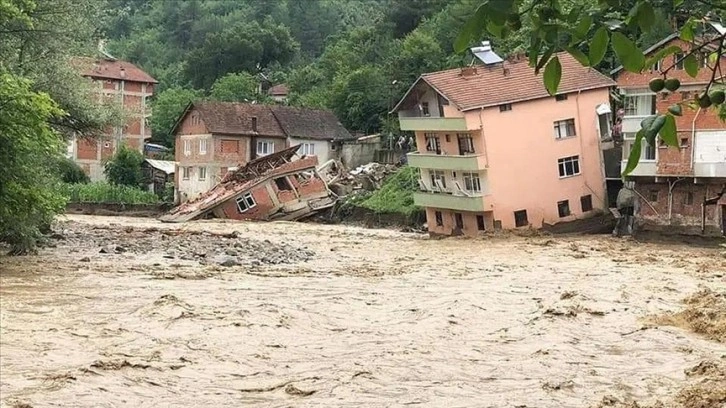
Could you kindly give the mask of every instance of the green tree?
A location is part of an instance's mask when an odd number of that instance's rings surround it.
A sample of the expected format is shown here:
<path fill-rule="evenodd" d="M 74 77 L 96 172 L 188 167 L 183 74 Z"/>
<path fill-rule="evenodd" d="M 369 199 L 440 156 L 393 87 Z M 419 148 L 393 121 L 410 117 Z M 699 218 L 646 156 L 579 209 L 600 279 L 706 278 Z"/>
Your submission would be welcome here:
<path fill-rule="evenodd" d="M 230 102 L 251 102 L 257 98 L 257 93 L 258 81 L 256 77 L 246 72 L 239 73 L 230 73 L 216 80 L 211 88 L 210 97 L 215 100 Z"/>
<path fill-rule="evenodd" d="M 389 107 L 389 102 L 380 96 L 391 94 L 391 88 L 382 72 L 374 67 L 363 67 L 338 78 L 333 85 L 332 93 L 330 97 L 330 108 L 334 109 L 340 120 L 348 129 L 368 133 L 374 132 L 380 129 L 382 117 Z"/>
<path fill-rule="evenodd" d="M 65 157 L 58 157 L 56 165 L 56 169 L 61 181 L 65 183 L 76 184 L 80 183 L 84 184 L 89 182 L 90 180 L 88 176 L 77 163 L 72 160 Z"/>
<path fill-rule="evenodd" d="M 115 185 L 122 185 L 139 188 L 143 181 L 143 175 L 141 166 L 144 160 L 143 156 L 139 151 L 130 148 L 125 145 L 121 145 L 114 156 L 104 165 L 104 172 L 109 182 Z"/>
<path fill-rule="evenodd" d="M 6 72 L 0 67 L 0 161 L 3 165 L 3 170 L 0 174 L 0 240 L 12 245 L 11 254 L 23 254 L 32 249 L 41 236 L 41 232 L 48 228 L 54 216 L 62 211 L 65 204 L 63 197 L 54 192 L 55 179 L 48 163 L 53 163 L 60 154 L 63 139 L 48 125 L 51 119 L 65 115 L 47 94 L 40 93 L 33 91 L 31 82 Z M 0 10 L 6 9 L 7 3 L 3 1 Z"/>
<path fill-rule="evenodd" d="M 173 148 L 175 139 L 171 133 L 173 127 L 188 104 L 193 101 L 202 97 L 202 92 L 197 90 L 175 87 L 163 91 L 154 97 L 152 104 L 153 114 L 151 118 L 152 140 Z"/>

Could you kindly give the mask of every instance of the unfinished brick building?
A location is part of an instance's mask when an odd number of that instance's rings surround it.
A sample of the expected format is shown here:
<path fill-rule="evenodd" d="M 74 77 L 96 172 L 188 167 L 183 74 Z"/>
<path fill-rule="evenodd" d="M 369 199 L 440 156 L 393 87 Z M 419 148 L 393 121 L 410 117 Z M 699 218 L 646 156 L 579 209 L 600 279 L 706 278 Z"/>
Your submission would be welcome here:
<path fill-rule="evenodd" d="M 148 121 L 152 113 L 147 100 L 153 95 L 154 86 L 157 82 L 154 78 L 133 64 L 104 55 L 103 58 L 76 58 L 73 63 L 80 69 L 83 76 L 91 80 L 99 101 L 115 100 L 122 108 L 127 119 L 125 126 L 109 128 L 104 133 L 93 138 L 74 138 L 69 142 L 67 156 L 77 162 L 93 181 L 104 180 L 103 162 L 113 156 L 122 143 L 143 153 L 144 141 L 152 136 Z"/>
<path fill-rule="evenodd" d="M 646 224 L 657 225 L 682 226 L 684 230 L 723 231 L 726 220 L 726 200 L 722 199 L 726 186 L 726 124 L 720 121 L 714 108 L 696 110 L 684 108 L 682 116 L 676 118 L 679 147 L 668 147 L 661 141 L 658 146 L 650 146 L 644 139 L 639 163 L 627 179 L 635 182 L 635 188 L 639 198 L 638 215 Z M 665 112 L 673 104 L 694 100 L 711 78 L 711 69 L 701 69 L 695 79 L 689 76 L 678 61 L 683 56 L 676 54 L 665 58 L 650 69 L 639 74 L 617 69 L 614 73 L 623 101 L 625 112 L 622 126 L 624 141 L 622 165 L 624 169 L 642 119 L 659 112 Z M 649 88 L 649 81 L 674 64 L 675 68 L 668 72 L 668 77 L 680 79 L 682 86 L 675 92 L 652 93 Z M 687 51 L 690 46 L 673 34 L 646 51 L 646 55 L 652 54 L 665 47 L 676 45 Z M 702 68 L 708 64 L 707 57 L 711 45 L 707 45 L 706 49 L 699 59 Z M 726 66 L 726 57 L 722 57 L 721 65 Z"/>

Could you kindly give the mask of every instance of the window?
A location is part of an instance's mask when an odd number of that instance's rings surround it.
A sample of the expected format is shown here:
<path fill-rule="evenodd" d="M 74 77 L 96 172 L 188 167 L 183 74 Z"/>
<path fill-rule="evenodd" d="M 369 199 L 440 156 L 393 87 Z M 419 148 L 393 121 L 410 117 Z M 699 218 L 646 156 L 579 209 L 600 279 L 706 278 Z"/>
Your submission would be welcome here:
<path fill-rule="evenodd" d="M 690 92 L 688 91 L 682 91 L 680 92 L 681 96 L 681 100 L 686 100 L 690 98 Z"/>
<path fill-rule="evenodd" d="M 446 189 L 446 183 L 445 174 L 443 171 L 439 170 L 430 170 L 430 176 L 432 187 L 433 189 L 442 188 Z M 437 181 L 439 181 L 441 186 L 437 185 Z"/>
<path fill-rule="evenodd" d="M 183 147 L 184 151 L 184 155 L 187 156 L 191 154 L 191 140 L 184 140 Z"/>
<path fill-rule="evenodd" d="M 479 175 L 478 173 L 463 172 L 463 176 L 465 187 L 465 191 L 473 193 L 481 193 L 481 187 Z"/>
<path fill-rule="evenodd" d="M 611 137 L 611 128 L 612 118 L 611 113 L 605 113 L 601 114 L 598 114 L 598 126 L 600 134 L 601 139 L 607 139 Z"/>
<path fill-rule="evenodd" d="M 650 145 L 644 138 L 643 140 L 643 159 L 652 161 L 656 160 L 656 150 L 655 146 Z"/>
<path fill-rule="evenodd" d="M 477 222 L 477 226 L 478 230 L 483 231 L 485 231 L 486 230 L 485 225 L 484 215 L 477 215 L 476 218 Z"/>
<path fill-rule="evenodd" d="M 430 116 L 429 103 L 427 102 L 422 102 L 421 107 L 423 116 Z"/>
<path fill-rule="evenodd" d="M 561 178 L 573 176 L 580 174 L 579 156 L 572 156 L 564 158 L 558 160 L 559 175 Z"/>
<path fill-rule="evenodd" d="M 257 132 L 257 126 L 258 122 L 257 117 L 253 116 L 252 118 L 251 116 L 251 122 L 252 130 L 253 132 Z"/>
<path fill-rule="evenodd" d="M 462 229 L 464 228 L 463 217 L 461 213 L 456 213 L 454 214 L 455 218 L 455 225 L 457 229 Z"/>
<path fill-rule="evenodd" d="M 443 226 L 443 219 L 441 211 L 435 211 L 435 220 L 436 226 L 440 227 Z"/>
<path fill-rule="evenodd" d="M 237 198 L 236 200 L 238 211 L 239 213 L 243 213 L 255 207 L 256 203 L 251 193 L 245 193 L 244 195 Z"/>
<path fill-rule="evenodd" d="M 692 192 L 686 192 L 686 193 L 684 196 L 684 204 L 687 205 L 693 205 L 694 197 Z"/>
<path fill-rule="evenodd" d="M 526 210 L 520 210 L 514 212 L 515 226 L 518 227 L 523 227 L 528 225 L 527 212 Z"/>
<path fill-rule="evenodd" d="M 566 94 L 560 94 L 555 96 L 556 101 L 564 101 L 568 99 L 568 95 Z"/>
<path fill-rule="evenodd" d="M 499 108 L 500 112 L 512 111 L 512 104 L 501 104 L 503 105 L 499 105 Z"/>
<path fill-rule="evenodd" d="M 628 116 L 646 116 L 655 114 L 656 110 L 656 98 L 655 94 L 646 94 L 642 95 L 632 95 L 624 97 L 625 115 Z"/>
<path fill-rule="evenodd" d="M 274 153 L 274 143 L 271 141 L 258 141 L 257 144 L 257 148 L 256 152 L 258 156 L 265 156 Z"/>
<path fill-rule="evenodd" d="M 199 154 L 202 155 L 206 154 L 207 152 L 208 144 L 208 140 L 206 139 L 202 139 L 200 140 L 199 141 Z"/>
<path fill-rule="evenodd" d="M 650 68 L 650 70 L 654 72 L 660 72 L 661 68 L 661 60 L 657 60 Z"/>
<path fill-rule="evenodd" d="M 648 196 L 648 201 L 653 202 L 657 202 L 658 200 L 658 190 L 650 190 Z"/>
<path fill-rule="evenodd" d="M 680 141 L 680 147 L 683 148 L 688 147 L 688 138 L 681 138 Z"/>
<path fill-rule="evenodd" d="M 206 180 L 207 170 L 207 168 L 205 167 L 199 167 L 199 175 L 198 177 L 199 181 L 203 181 Z"/>
<path fill-rule="evenodd" d="M 440 141 L 438 137 L 435 133 L 425 133 L 426 150 L 429 152 L 435 152 L 440 155 Z"/>
<path fill-rule="evenodd" d="M 312 143 L 303 143 L 300 148 L 299 152 L 304 155 L 307 156 L 314 156 L 315 154 L 315 145 Z"/>
<path fill-rule="evenodd" d="M 588 195 L 580 197 L 581 207 L 581 209 L 583 213 L 588 212 L 593 210 L 592 200 L 592 196 L 591 195 Z"/>
<path fill-rule="evenodd" d="M 457 135 L 459 150 L 459 155 L 464 155 L 470 153 L 475 153 L 474 145 L 473 144 L 473 140 L 470 134 L 466 133 L 458 133 Z"/>
<path fill-rule="evenodd" d="M 684 68 L 684 62 L 683 64 L 684 54 L 682 53 L 678 53 L 674 54 L 674 62 L 676 66 L 677 67 L 675 68 L 680 70 Z"/>
<path fill-rule="evenodd" d="M 569 216 L 571 214 L 569 206 L 569 200 L 562 200 L 564 201 L 559 201 L 557 204 L 559 217 L 561 218 Z"/>
<path fill-rule="evenodd" d="M 188 180 L 190 179 L 191 171 L 191 167 L 184 167 L 183 166 L 182 171 L 183 180 Z"/>
<path fill-rule="evenodd" d="M 568 119 L 566 120 L 558 121 L 554 122 L 554 134 L 556 139 L 559 139 L 576 136 L 575 123 L 574 119 Z"/>
<path fill-rule="evenodd" d="M 290 191 L 293 189 L 286 177 L 279 177 L 281 178 L 277 178 L 274 180 L 276 185 L 278 189 L 278 191 Z"/>
<path fill-rule="evenodd" d="M 445 134 L 445 140 L 447 143 L 450 142 L 450 136 L 449 134 Z"/>

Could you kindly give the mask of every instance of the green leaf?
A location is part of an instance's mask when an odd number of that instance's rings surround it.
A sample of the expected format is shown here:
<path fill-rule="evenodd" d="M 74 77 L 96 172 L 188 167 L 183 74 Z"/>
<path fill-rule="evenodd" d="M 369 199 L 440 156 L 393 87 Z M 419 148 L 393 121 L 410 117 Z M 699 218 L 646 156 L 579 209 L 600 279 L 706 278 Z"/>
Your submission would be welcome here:
<path fill-rule="evenodd" d="M 665 124 L 666 120 L 666 115 L 655 115 L 657 116 L 652 116 L 643 121 L 642 124 L 644 133 L 644 137 L 651 146 L 655 146 L 655 140 L 656 136 L 660 131 Z"/>
<path fill-rule="evenodd" d="M 590 62 L 588 56 L 586 55 L 580 50 L 574 47 L 572 47 L 566 46 L 568 47 L 564 47 L 566 51 L 585 67 L 590 66 Z"/>
<path fill-rule="evenodd" d="M 719 54 L 715 52 L 710 54 L 709 53 L 708 60 L 709 65 L 715 65 L 719 58 Z"/>
<path fill-rule="evenodd" d="M 680 37 L 682 40 L 692 42 L 695 37 L 694 29 L 697 22 L 692 18 L 688 18 L 690 19 L 681 27 Z"/>
<path fill-rule="evenodd" d="M 595 66 L 599 64 L 603 59 L 606 53 L 608 44 L 610 40 L 609 36 L 608 31 L 605 27 L 600 27 L 595 33 L 592 40 L 589 45 L 589 58 L 590 66 Z"/>
<path fill-rule="evenodd" d="M 631 151 L 630 152 L 626 166 L 622 173 L 623 177 L 629 175 L 637 166 L 640 159 L 641 154 L 642 142 L 644 136 L 644 132 L 641 128 L 641 130 L 637 132 L 635 140 Z"/>
<path fill-rule="evenodd" d="M 646 60 L 644 67 L 649 68 L 656 64 L 656 62 L 660 61 L 667 56 L 682 52 L 682 50 L 679 46 L 672 45 L 658 51 Z"/>
<path fill-rule="evenodd" d="M 694 78 L 698 75 L 699 68 L 699 64 L 697 59 L 694 54 L 690 54 L 685 58 L 683 62 L 683 66 L 685 70 L 688 75 Z"/>
<path fill-rule="evenodd" d="M 556 56 L 549 61 L 545 67 L 544 76 L 544 84 L 547 90 L 550 95 L 555 95 L 558 87 L 560 83 L 562 72 L 562 68 L 558 57 Z"/>
<path fill-rule="evenodd" d="M 685 0 L 673 0 L 673 4 L 674 8 L 676 8 L 680 6 L 684 1 Z"/>
<path fill-rule="evenodd" d="M 637 16 L 638 25 L 640 26 L 641 30 L 645 32 L 649 32 L 652 28 L 655 23 L 655 11 L 652 5 L 648 2 L 641 2 L 638 7 Z"/>
<path fill-rule="evenodd" d="M 621 33 L 617 32 L 612 34 L 612 47 L 623 66 L 628 71 L 638 73 L 642 70 L 645 64 L 645 58 L 643 52 L 636 46 L 634 42 Z"/>
<path fill-rule="evenodd" d="M 463 26 L 453 45 L 455 52 L 460 53 L 467 50 L 470 43 L 474 40 L 480 38 L 487 21 L 487 8 L 485 3 L 478 8 L 475 13 Z"/>
<path fill-rule="evenodd" d="M 542 54 L 535 67 L 535 75 L 539 74 L 539 72 L 550 59 L 551 57 L 554 53 L 555 49 L 553 45 L 549 45 L 548 47 L 543 54 Z"/>
<path fill-rule="evenodd" d="M 593 19 L 589 14 L 584 15 L 575 28 L 574 32 L 576 33 L 579 39 L 584 38 L 592 26 L 593 22 Z"/>
<path fill-rule="evenodd" d="M 659 132 L 661 139 L 669 146 L 678 147 L 677 132 L 674 116 L 670 115 L 665 115 L 665 121 Z"/>

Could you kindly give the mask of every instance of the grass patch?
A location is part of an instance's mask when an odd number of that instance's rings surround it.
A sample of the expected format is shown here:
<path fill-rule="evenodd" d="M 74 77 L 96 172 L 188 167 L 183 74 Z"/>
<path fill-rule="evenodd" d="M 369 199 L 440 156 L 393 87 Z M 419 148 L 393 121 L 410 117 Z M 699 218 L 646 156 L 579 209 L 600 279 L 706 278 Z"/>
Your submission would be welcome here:
<path fill-rule="evenodd" d="M 136 188 L 122 185 L 114 185 L 104 182 L 97 182 L 86 184 L 69 184 L 65 183 L 61 185 L 61 193 L 68 198 L 70 202 L 81 203 L 106 203 L 129 204 L 155 204 L 160 202 L 159 198 L 153 193 Z"/>
<path fill-rule="evenodd" d="M 380 189 L 374 192 L 356 205 L 370 210 L 379 214 L 402 214 L 410 217 L 423 211 L 421 207 L 414 205 L 413 194 L 419 189 L 418 182 L 418 173 L 414 167 L 404 166 L 395 173 L 385 180 Z"/>

